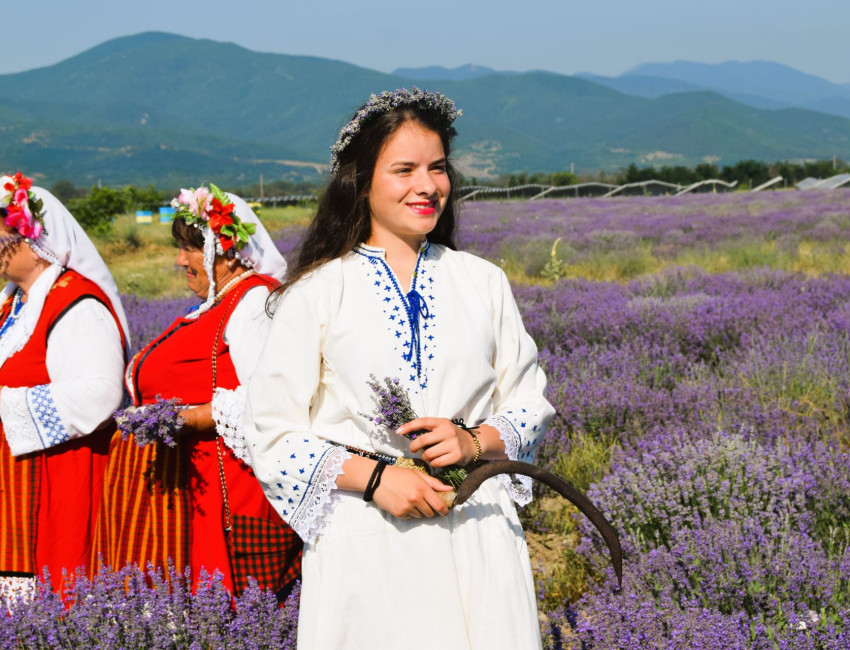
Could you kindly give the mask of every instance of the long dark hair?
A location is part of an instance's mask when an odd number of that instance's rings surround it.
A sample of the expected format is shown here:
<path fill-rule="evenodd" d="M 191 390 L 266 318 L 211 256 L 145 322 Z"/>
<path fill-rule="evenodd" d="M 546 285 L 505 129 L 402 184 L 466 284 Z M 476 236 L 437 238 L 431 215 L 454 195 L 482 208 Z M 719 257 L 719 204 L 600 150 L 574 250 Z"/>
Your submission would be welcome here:
<path fill-rule="evenodd" d="M 446 127 L 444 118 L 419 106 L 411 105 L 389 111 L 373 118 L 361 126 L 360 132 L 339 155 L 339 168 L 330 180 L 319 202 L 317 212 L 308 229 L 285 281 L 277 291 L 281 293 L 303 276 L 327 262 L 347 254 L 358 244 L 366 241 L 371 234 L 371 216 L 367 199 L 377 159 L 385 142 L 405 123 L 413 122 L 438 134 L 441 140 L 446 158 L 446 170 L 451 186 L 446 205 L 434 229 L 426 238 L 430 241 L 455 250 L 456 217 L 457 213 L 456 196 L 457 174 L 449 158 L 452 140 L 456 132 L 452 127 Z"/>

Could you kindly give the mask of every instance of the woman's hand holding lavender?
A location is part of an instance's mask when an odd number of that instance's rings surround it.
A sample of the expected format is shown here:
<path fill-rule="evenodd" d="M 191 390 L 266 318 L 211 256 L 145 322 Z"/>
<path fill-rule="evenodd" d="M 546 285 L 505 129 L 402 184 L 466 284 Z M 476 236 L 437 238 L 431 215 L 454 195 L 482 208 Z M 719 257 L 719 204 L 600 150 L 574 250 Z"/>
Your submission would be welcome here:
<path fill-rule="evenodd" d="M 367 383 L 371 388 L 376 406 L 371 414 L 359 413 L 370 421 L 382 427 L 390 434 L 400 434 L 411 440 L 411 452 L 416 453 L 422 451 L 422 459 L 435 469 L 431 474 L 447 485 L 457 488 L 466 477 L 469 471 L 461 465 L 471 462 L 476 454 L 476 449 L 471 437 L 450 420 L 443 418 L 418 418 L 410 403 L 408 395 L 398 378 L 386 377 L 381 384 L 374 375 L 370 375 L 370 379 Z"/>
<path fill-rule="evenodd" d="M 412 453 L 421 453 L 421 458 L 434 468 L 443 468 L 455 465 L 465 466 L 469 464 L 475 457 L 477 451 L 471 436 L 447 418 L 417 418 L 400 427 L 397 431 L 400 435 L 407 435 L 407 430 L 419 432 L 415 438 L 411 438 L 410 449 Z"/>
<path fill-rule="evenodd" d="M 154 403 L 140 406 L 131 406 L 114 412 L 113 416 L 120 431 L 126 441 L 132 434 L 136 443 L 141 447 L 154 443 L 159 442 L 171 447 L 176 446 L 178 434 L 184 423 L 183 419 L 179 414 L 183 407 L 179 398 L 164 399 L 158 394 Z"/>

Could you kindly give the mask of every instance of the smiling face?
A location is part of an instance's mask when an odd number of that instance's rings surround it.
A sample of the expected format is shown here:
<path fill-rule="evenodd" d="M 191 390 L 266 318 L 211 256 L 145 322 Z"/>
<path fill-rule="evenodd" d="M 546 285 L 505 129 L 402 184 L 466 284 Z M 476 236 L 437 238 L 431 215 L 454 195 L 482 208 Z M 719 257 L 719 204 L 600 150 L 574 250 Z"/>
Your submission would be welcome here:
<path fill-rule="evenodd" d="M 183 268 L 186 275 L 187 286 L 199 299 L 207 300 L 210 284 L 209 279 L 204 268 L 204 258 L 203 249 L 195 246 L 191 243 L 178 239 L 178 252 L 176 260 L 177 265 Z M 213 275 L 218 291 L 225 283 L 236 275 L 247 270 L 240 264 L 234 264 L 233 268 L 230 267 L 226 258 L 216 254 L 213 264 Z"/>
<path fill-rule="evenodd" d="M 176 263 L 185 270 L 187 285 L 190 290 L 199 298 L 206 299 L 209 291 L 209 280 L 203 266 L 204 260 L 203 250 L 190 245 L 182 241 L 179 246 Z"/>
<path fill-rule="evenodd" d="M 409 120 L 401 126 L 385 143 L 377 158 L 369 191 L 367 195 L 371 218 L 370 244 L 383 247 L 391 239 L 401 239 L 416 248 L 435 227 L 445 207 L 451 188 L 449 177 L 446 170 L 446 156 L 440 136 L 435 132 Z"/>

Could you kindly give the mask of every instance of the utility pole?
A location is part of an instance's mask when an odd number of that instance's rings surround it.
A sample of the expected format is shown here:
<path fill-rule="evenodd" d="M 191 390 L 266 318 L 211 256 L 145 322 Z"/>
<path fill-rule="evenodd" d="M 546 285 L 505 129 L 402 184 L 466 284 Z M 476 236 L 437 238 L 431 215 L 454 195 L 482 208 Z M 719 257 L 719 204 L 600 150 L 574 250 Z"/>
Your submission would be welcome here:
<path fill-rule="evenodd" d="M 262 200 L 264 197 L 263 183 L 264 181 L 264 176 L 261 172 L 260 177 L 260 199 Z"/>

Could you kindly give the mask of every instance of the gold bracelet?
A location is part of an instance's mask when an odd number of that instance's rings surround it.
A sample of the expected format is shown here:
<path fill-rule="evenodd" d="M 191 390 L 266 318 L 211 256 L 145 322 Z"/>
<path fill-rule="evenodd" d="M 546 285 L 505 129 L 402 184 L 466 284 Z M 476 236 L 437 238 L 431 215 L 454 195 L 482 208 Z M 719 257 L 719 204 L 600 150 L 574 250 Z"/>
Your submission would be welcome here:
<path fill-rule="evenodd" d="M 470 429 L 466 429 L 472 437 L 474 444 L 476 448 L 476 451 L 471 463 L 475 463 L 479 461 L 481 457 L 482 453 L 482 448 L 479 440 L 477 434 Z"/>
<path fill-rule="evenodd" d="M 469 464 L 475 463 L 480 460 L 482 453 L 482 448 L 477 435 L 474 430 L 478 427 L 468 427 L 464 422 L 463 418 L 456 418 L 451 420 L 451 422 L 471 435 L 476 448 L 476 452 Z"/>

